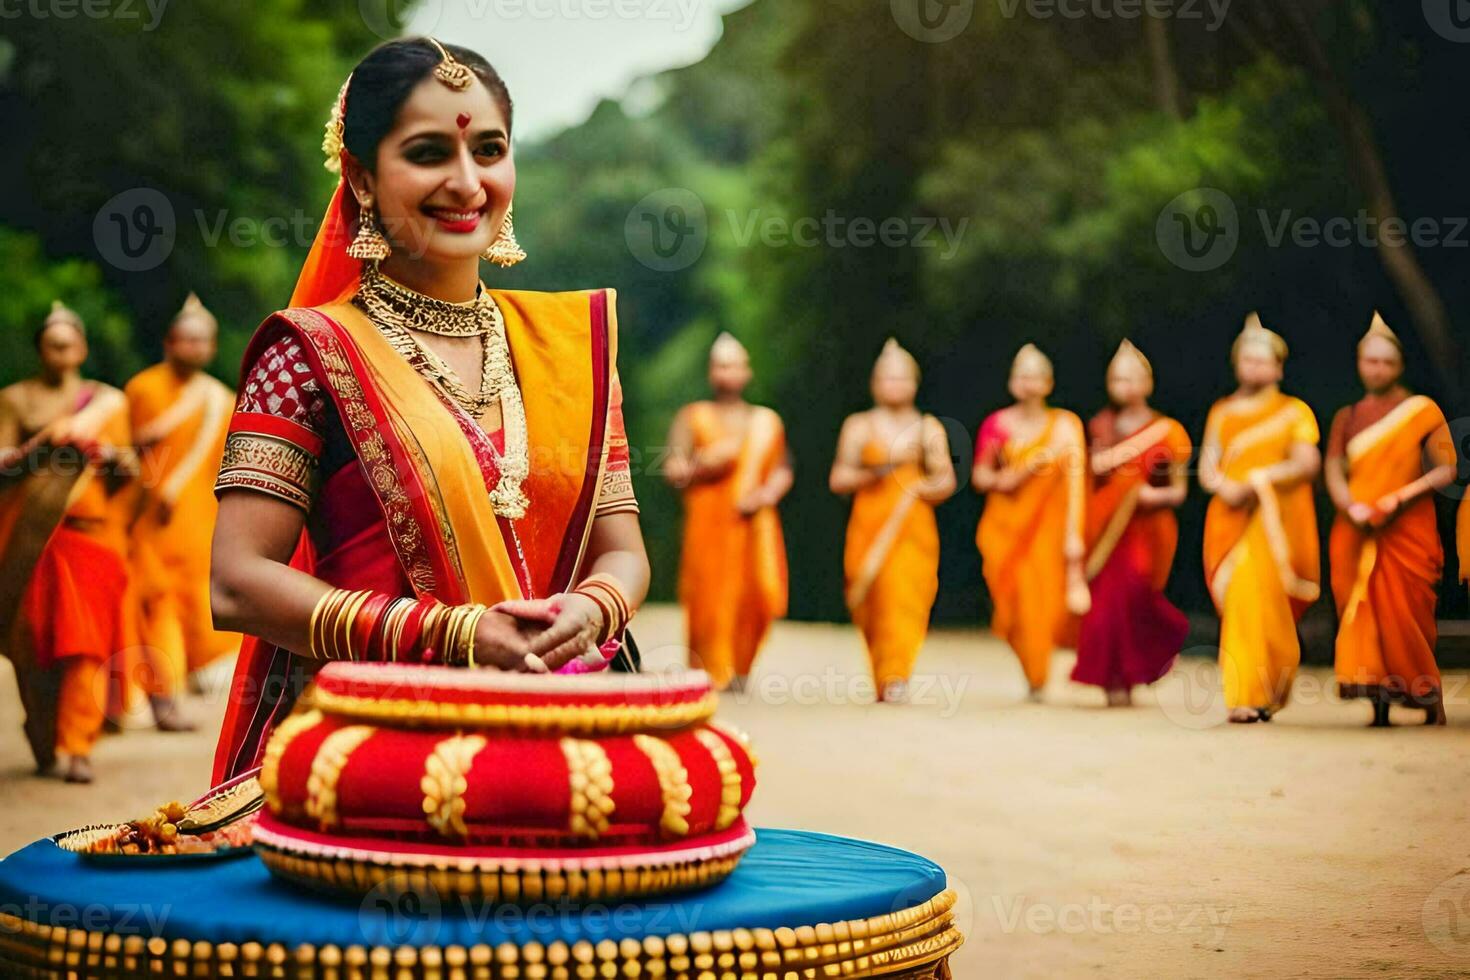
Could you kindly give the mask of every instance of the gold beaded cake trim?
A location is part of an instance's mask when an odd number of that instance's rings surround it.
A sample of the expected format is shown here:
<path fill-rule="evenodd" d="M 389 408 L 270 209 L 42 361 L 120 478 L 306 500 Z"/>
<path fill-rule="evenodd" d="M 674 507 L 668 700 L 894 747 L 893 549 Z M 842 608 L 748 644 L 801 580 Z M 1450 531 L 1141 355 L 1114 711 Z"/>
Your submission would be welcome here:
<path fill-rule="evenodd" d="M 654 769 L 661 789 L 663 808 L 660 826 L 665 836 L 682 837 L 689 833 L 688 817 L 691 807 L 692 790 L 687 772 L 676 750 L 665 741 L 649 735 L 637 734 L 632 737 L 636 747 L 648 758 Z"/>
<path fill-rule="evenodd" d="M 282 813 L 283 808 L 279 790 L 279 767 L 286 748 L 298 735 L 320 723 L 324 717 L 320 711 L 310 710 L 294 712 L 279 725 L 271 736 L 263 754 L 259 781 L 269 809 L 273 812 Z"/>
<path fill-rule="evenodd" d="M 738 766 L 728 745 L 719 735 L 707 729 L 697 729 L 694 735 L 710 753 L 717 766 L 721 779 L 721 799 L 714 830 L 721 831 L 733 825 L 741 814 L 742 781 Z"/>
<path fill-rule="evenodd" d="M 954 893 L 947 891 L 916 907 L 872 918 L 794 928 L 723 930 L 638 939 L 464 946 L 386 947 L 222 943 L 106 934 L 37 924 L 0 911 L 0 965 L 8 976 L 53 978 L 79 973 L 91 977 L 184 976 L 289 976 L 303 980 L 397 980 L 401 978 L 448 980 L 531 978 L 566 980 L 600 976 L 663 977 L 672 980 L 785 980 L 790 977 L 885 977 L 894 980 L 949 976 L 945 961 L 964 941 L 953 921 Z"/>
<path fill-rule="evenodd" d="M 337 786 L 344 768 L 353 752 L 377 730 L 367 726 L 347 726 L 336 730 L 325 738 L 313 758 L 307 784 L 306 814 L 324 831 L 337 824 Z"/>
<path fill-rule="evenodd" d="M 706 721 L 714 714 L 718 697 L 712 692 L 697 700 L 669 705 L 494 705 L 371 698 L 340 695 L 316 687 L 302 696 L 302 702 L 329 715 L 410 727 L 507 728 L 530 731 L 556 731 L 571 735 L 613 735 L 652 730 L 676 730 Z"/>
<path fill-rule="evenodd" d="M 483 736 L 453 736 L 438 743 L 426 760 L 420 786 L 424 794 L 423 807 L 429 825 L 443 837 L 465 839 L 469 833 L 464 818 L 466 803 L 464 796 L 468 789 L 468 774 L 476 756 L 488 743 Z"/>
<path fill-rule="evenodd" d="M 559 743 L 568 765 L 570 797 L 569 830 L 577 836 L 595 840 L 609 829 L 611 815 L 614 811 L 612 765 L 601 745 L 593 741 L 564 738 Z"/>

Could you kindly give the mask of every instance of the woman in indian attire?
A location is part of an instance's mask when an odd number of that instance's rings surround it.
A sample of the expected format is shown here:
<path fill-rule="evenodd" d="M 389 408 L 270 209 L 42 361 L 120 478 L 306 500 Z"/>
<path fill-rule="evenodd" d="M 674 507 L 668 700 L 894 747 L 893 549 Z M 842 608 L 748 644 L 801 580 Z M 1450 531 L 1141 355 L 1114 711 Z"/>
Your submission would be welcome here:
<path fill-rule="evenodd" d="M 1435 661 L 1437 586 L 1443 573 L 1443 557 L 1433 493 L 1454 481 L 1457 456 L 1444 414 L 1431 398 L 1410 393 L 1400 382 L 1404 364 L 1401 343 L 1377 313 L 1358 347 L 1358 370 L 1367 394 L 1361 400 L 1336 412 L 1330 429 L 1325 472 L 1327 485 L 1337 510 L 1329 545 L 1332 584 L 1340 621 L 1336 644 L 1336 673 L 1342 697 L 1370 699 L 1374 703 L 1374 727 L 1389 725 L 1389 704 L 1395 701 L 1425 710 L 1427 724 L 1445 724 L 1441 678 Z"/>
<path fill-rule="evenodd" d="M 1147 401 L 1153 389 L 1152 365 L 1136 347 L 1125 339 L 1107 370 L 1107 388 L 1112 404 L 1088 422 L 1089 450 L 1093 481 L 1088 501 L 1086 573 L 1090 583 L 1091 609 L 1081 620 L 1073 680 L 1105 689 L 1110 706 L 1131 704 L 1131 687 L 1154 683 L 1169 671 L 1188 634 L 1188 619 L 1163 595 L 1177 546 L 1178 528 L 1174 510 L 1183 503 L 1187 490 L 1186 467 L 1192 452 L 1192 443 L 1180 422 L 1156 412 Z"/>
<path fill-rule="evenodd" d="M 954 494 L 956 480 L 947 437 L 939 421 L 914 406 L 921 374 L 916 360 L 893 339 L 889 339 L 876 362 L 870 379 L 874 408 L 849 416 L 844 422 L 828 484 L 834 494 L 853 497 L 844 556 L 846 602 L 867 649 L 879 702 L 902 703 L 908 698 L 908 682 L 926 634 L 938 586 L 939 536 L 933 508 Z"/>
<path fill-rule="evenodd" d="M 247 633 L 216 755 L 216 783 L 256 766 L 266 737 L 323 659 L 475 665 L 535 673 L 597 669 L 619 654 L 620 632 L 647 592 L 648 567 L 631 487 L 616 365 L 617 333 L 612 290 L 548 293 L 488 289 L 479 282 L 480 257 L 505 266 L 525 258 L 512 230 L 511 99 L 494 68 L 472 51 L 419 37 L 384 43 L 360 63 L 340 92 L 323 148 L 342 178 L 288 309 L 271 316 L 258 330 L 245 355 L 241 389 L 218 481 L 220 508 L 213 549 L 212 586 L 216 626 Z"/>
<path fill-rule="evenodd" d="M 683 496 L 685 519 L 678 594 L 686 616 L 686 631 L 691 665 L 708 671 L 716 687 L 743 690 L 756 656 L 774 620 L 785 614 L 787 603 L 787 562 L 777 505 L 793 485 L 782 420 L 773 409 L 748 403 L 742 395 L 752 376 L 748 352 L 732 335 L 723 332 L 710 348 L 709 381 L 714 398 L 686 405 L 675 417 L 669 435 L 670 455 L 665 477 Z"/>
<path fill-rule="evenodd" d="M 90 754 L 109 710 L 120 711 L 138 641 L 128 568 L 128 527 L 135 501 L 136 459 L 130 448 L 127 402 L 121 391 L 80 375 L 88 350 L 82 318 L 57 301 L 34 338 L 42 368 L 40 375 L 0 389 L 0 635 L 0 649 L 14 665 L 25 715 L 25 732 L 40 773 L 52 771 L 59 752 L 67 756 L 66 781 L 91 782 Z"/>
<path fill-rule="evenodd" d="M 1220 656 L 1225 702 L 1233 723 L 1267 721 L 1287 703 L 1301 656 L 1296 625 L 1306 608 L 1320 596 L 1320 558 L 1312 484 L 1320 467 L 1319 430 L 1310 407 L 1279 389 L 1288 350 L 1283 338 L 1264 327 L 1254 312 L 1231 349 L 1238 389 L 1215 403 L 1208 415 L 1200 462 L 1200 484 L 1213 498 L 1207 510 L 1202 549 L 1207 583 L 1221 620 Z"/>
<path fill-rule="evenodd" d="M 977 441 L 971 486 L 986 498 L 976 537 L 985 580 L 993 606 L 991 629 L 1011 646 L 1021 663 L 1032 700 L 1040 700 L 1054 649 L 1075 645 L 1078 617 L 1087 613 L 1091 602 L 1084 574 L 1087 465 L 1083 424 L 1076 414 L 1047 404 L 1055 383 L 1052 362 L 1029 342 L 1016 354 L 1009 378 L 1009 389 L 1015 403 L 988 416 L 982 424 Z"/>

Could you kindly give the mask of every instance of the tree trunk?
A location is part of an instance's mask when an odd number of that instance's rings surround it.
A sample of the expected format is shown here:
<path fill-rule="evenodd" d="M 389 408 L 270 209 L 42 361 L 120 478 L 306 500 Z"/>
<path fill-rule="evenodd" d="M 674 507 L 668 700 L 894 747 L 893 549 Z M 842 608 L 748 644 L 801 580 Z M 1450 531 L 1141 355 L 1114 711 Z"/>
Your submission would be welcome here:
<path fill-rule="evenodd" d="M 1145 16 L 1143 20 L 1151 66 L 1155 100 L 1158 108 L 1176 120 L 1182 120 L 1185 116 L 1180 83 L 1173 56 L 1167 21 L 1160 17 Z"/>
<path fill-rule="evenodd" d="M 1417 332 L 1425 346 L 1446 394 L 1462 401 L 1459 354 L 1446 308 L 1407 237 L 1407 230 L 1389 242 L 1382 234 L 1383 223 L 1391 219 L 1407 229 L 1396 203 L 1386 169 L 1366 112 L 1356 103 L 1332 67 L 1309 19 L 1296 0 L 1289 0 L 1277 7 L 1293 35 L 1305 64 L 1317 82 L 1327 109 L 1345 143 L 1353 180 L 1364 196 L 1367 213 L 1376 220 L 1379 232 L 1376 249 L 1386 273 L 1410 311 Z M 1456 412 L 1466 406 L 1456 405 Z"/>

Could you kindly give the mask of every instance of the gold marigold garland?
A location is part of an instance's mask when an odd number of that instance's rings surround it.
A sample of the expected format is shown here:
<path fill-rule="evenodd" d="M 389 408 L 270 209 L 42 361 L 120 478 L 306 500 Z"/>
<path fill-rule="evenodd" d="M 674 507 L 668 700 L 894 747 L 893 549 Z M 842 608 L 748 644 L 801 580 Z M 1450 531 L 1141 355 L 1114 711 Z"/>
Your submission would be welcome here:
<path fill-rule="evenodd" d="M 371 727 L 358 725 L 337 729 L 325 738 L 313 759 L 307 785 L 306 815 L 317 822 L 321 830 L 326 830 L 337 824 L 337 786 L 344 768 L 353 752 L 377 730 Z"/>
<path fill-rule="evenodd" d="M 734 824 L 741 814 L 742 781 L 737 763 L 727 743 L 717 734 L 703 727 L 695 731 L 695 736 L 710 753 L 718 769 L 721 779 L 721 798 L 715 826 L 715 830 L 724 830 Z"/>
<path fill-rule="evenodd" d="M 468 787 L 468 775 L 475 758 L 488 742 L 482 735 L 464 736 L 457 735 L 438 742 L 426 761 L 420 785 L 424 794 L 423 807 L 428 824 L 443 837 L 466 838 L 469 832 L 463 817 L 467 806 L 464 797 Z"/>
<path fill-rule="evenodd" d="M 664 740 L 644 734 L 637 734 L 632 737 L 636 747 L 648 758 L 656 773 L 662 794 L 663 810 L 660 826 L 666 836 L 681 837 L 689 833 L 688 816 L 691 809 L 690 801 L 692 792 L 687 772 L 676 750 Z"/>
<path fill-rule="evenodd" d="M 611 816 L 614 811 L 612 766 L 603 747 L 596 742 L 563 737 L 559 743 L 567 762 L 571 795 L 569 825 L 571 832 L 581 837 L 596 839 L 608 830 Z"/>
<path fill-rule="evenodd" d="M 263 754 L 259 781 L 268 806 L 273 812 L 282 813 L 283 807 L 279 791 L 279 766 L 285 751 L 289 745 L 298 735 L 323 721 L 323 713 L 317 709 L 292 713 L 279 725 L 270 739 Z"/>

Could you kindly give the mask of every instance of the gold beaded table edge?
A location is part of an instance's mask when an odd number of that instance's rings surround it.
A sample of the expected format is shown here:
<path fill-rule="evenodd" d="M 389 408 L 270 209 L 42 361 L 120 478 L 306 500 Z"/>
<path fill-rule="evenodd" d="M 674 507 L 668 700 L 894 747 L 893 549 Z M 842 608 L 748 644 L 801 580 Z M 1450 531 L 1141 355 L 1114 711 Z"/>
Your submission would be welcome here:
<path fill-rule="evenodd" d="M 830 977 L 909 979 L 949 978 L 948 958 L 964 941 L 952 922 L 955 893 L 947 891 L 918 906 L 873 918 L 789 929 L 740 929 L 617 941 L 461 947 L 349 947 L 301 945 L 289 950 L 282 945 L 240 944 L 120 936 L 37 924 L 0 911 L 0 964 L 15 976 L 57 978 L 279 978 L 283 980 L 592 980 L 597 977 L 664 978 L 668 980 L 815 980 Z"/>

